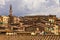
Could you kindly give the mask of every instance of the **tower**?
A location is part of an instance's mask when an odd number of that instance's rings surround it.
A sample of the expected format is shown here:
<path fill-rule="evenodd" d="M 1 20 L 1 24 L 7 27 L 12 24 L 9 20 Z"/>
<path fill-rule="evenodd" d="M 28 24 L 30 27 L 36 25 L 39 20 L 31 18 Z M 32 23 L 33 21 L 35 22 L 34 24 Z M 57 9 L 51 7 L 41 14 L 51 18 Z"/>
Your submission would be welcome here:
<path fill-rule="evenodd" d="M 12 5 L 10 3 L 9 12 L 9 24 L 10 26 L 13 22 L 12 10 Z"/>
<path fill-rule="evenodd" d="M 12 5 L 10 4 L 9 15 L 10 16 L 12 16 Z"/>

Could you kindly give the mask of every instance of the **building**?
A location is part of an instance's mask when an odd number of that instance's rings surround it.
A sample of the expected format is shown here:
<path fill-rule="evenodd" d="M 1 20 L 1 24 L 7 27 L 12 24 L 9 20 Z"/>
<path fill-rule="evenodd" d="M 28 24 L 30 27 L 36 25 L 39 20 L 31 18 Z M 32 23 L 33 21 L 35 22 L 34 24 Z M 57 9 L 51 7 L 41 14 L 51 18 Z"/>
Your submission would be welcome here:
<path fill-rule="evenodd" d="M 57 18 L 56 15 L 36 15 L 36 16 L 24 16 L 24 17 L 18 17 L 18 16 L 14 16 L 12 15 L 12 5 L 10 5 L 9 14 L 8 16 L 0 16 L 0 26 L 2 25 L 2 26 L 5 26 L 3 28 L 1 26 L 0 29 L 5 29 L 5 28 L 8 28 L 6 29 L 7 31 L 9 31 L 9 32 L 19 32 L 19 33 L 21 32 L 21 33 L 25 32 L 25 33 L 31 33 L 31 32 L 39 33 L 39 34 L 55 34 L 55 35 L 59 35 L 60 32 L 60 19 Z M 5 32 L 7 32 L 5 31 Z M 8 29 L 8 30 L 7 29 Z"/>
<path fill-rule="evenodd" d="M 3 26 L 8 26 L 9 16 L 2 16 L 2 20 Z"/>
<path fill-rule="evenodd" d="M 1 27 L 3 23 L 2 22 L 2 16 L 0 16 L 0 25 Z"/>
<path fill-rule="evenodd" d="M 56 31 L 58 27 L 58 24 L 57 26 L 53 26 L 56 25 L 56 18 L 58 18 L 54 15 L 47 15 L 49 16 L 41 15 L 43 16 L 39 15 L 41 16 L 25 16 L 21 19 L 23 20 L 22 23 L 23 23 L 22 26 L 25 27 L 25 31 L 29 31 L 34 30 L 32 31 L 36 32 L 36 29 L 39 28 L 39 29 L 38 33 L 39 31 L 42 32 L 43 31 L 49 33 L 58 35 L 58 32 Z M 53 31 L 55 32 L 52 32 Z"/>
<path fill-rule="evenodd" d="M 9 16 L 8 14 L 9 18 L 9 25 L 13 24 L 13 20 L 12 11 L 12 5 L 10 5 Z"/>
<path fill-rule="evenodd" d="M 58 25 L 58 32 L 60 36 L 60 18 L 57 18 L 56 21 L 56 25 Z"/>
<path fill-rule="evenodd" d="M 20 22 L 18 21 L 20 21 L 19 17 L 15 16 L 13 16 L 13 23 L 15 24 L 19 24 Z"/>

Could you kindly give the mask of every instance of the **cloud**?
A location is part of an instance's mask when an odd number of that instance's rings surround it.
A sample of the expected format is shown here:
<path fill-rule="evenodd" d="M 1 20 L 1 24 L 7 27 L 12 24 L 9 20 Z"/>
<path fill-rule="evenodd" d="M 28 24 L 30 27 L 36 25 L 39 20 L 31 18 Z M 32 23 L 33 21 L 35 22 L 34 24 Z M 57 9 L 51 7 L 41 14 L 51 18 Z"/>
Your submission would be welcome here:
<path fill-rule="evenodd" d="M 11 0 L 9 0 L 0 0 L 0 7 L 2 8 L 7 4 L 5 3 Z"/>
<path fill-rule="evenodd" d="M 0 0 L 0 5 L 5 5 L 5 2 L 11 1 L 9 0 Z"/>
<path fill-rule="evenodd" d="M 59 5 L 59 0 L 54 0 L 58 5 Z"/>
<path fill-rule="evenodd" d="M 47 7 L 51 7 L 54 6 L 55 7 L 59 5 L 57 5 L 58 1 L 54 0 L 46 0 L 48 1 L 44 0 L 22 0 L 20 4 L 19 2 L 18 5 L 17 5 L 19 10 L 22 10 L 22 11 L 28 9 L 29 10 L 33 10 L 31 11 L 36 10 L 37 10 L 41 8 Z M 20 9 L 20 8 L 21 8 L 22 9 Z"/>
<path fill-rule="evenodd" d="M 1 0 L 0 3 L 0 5 L 6 5 L 2 7 L 5 7 L 4 10 L 6 10 L 5 12 L 7 12 L 7 9 L 9 8 L 10 2 L 12 4 L 13 8 L 13 13 L 14 15 L 18 15 L 20 16 L 23 15 L 21 16 L 26 15 L 39 15 L 44 14 L 42 15 L 47 14 L 45 15 L 50 14 L 55 14 L 59 16 L 58 13 L 60 13 L 59 9 L 60 10 L 59 4 L 60 6 L 59 0 Z M 8 8 L 6 7 L 9 6 L 8 7 Z M 4 12 L 2 13 L 4 14 Z"/>
<path fill-rule="evenodd" d="M 60 7 L 56 8 L 58 7 L 55 8 L 51 7 L 52 8 L 47 8 L 43 10 L 40 11 L 42 12 L 38 12 L 27 14 L 30 15 L 40 15 L 40 14 L 44 15 L 53 14 L 58 15 L 58 13 L 60 13 L 59 9 L 60 11 Z"/>
<path fill-rule="evenodd" d="M 0 5 L 5 5 L 5 1 L 4 0 L 0 0 Z"/>

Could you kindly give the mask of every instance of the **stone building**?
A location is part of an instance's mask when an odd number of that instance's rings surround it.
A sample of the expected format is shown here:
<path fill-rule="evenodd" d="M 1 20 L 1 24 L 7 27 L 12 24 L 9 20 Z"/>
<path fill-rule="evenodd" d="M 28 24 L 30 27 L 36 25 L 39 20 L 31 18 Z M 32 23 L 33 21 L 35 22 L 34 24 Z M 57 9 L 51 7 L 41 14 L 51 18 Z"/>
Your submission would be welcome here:
<path fill-rule="evenodd" d="M 12 5 L 10 5 L 9 13 L 8 17 L 9 15 L 9 22 L 8 20 L 9 25 L 13 24 L 13 20 L 12 9 Z"/>
<path fill-rule="evenodd" d="M 9 16 L 2 16 L 2 20 L 3 26 L 8 26 Z"/>
<path fill-rule="evenodd" d="M 58 25 L 58 32 L 60 36 L 60 18 L 57 18 L 56 21 L 56 25 Z"/>
<path fill-rule="evenodd" d="M 2 22 L 2 16 L 0 16 L 0 25 L 1 27 L 3 23 Z"/>
<path fill-rule="evenodd" d="M 58 35 L 60 32 L 60 26 L 59 28 L 60 24 L 60 19 L 57 18 L 56 15 L 43 15 L 29 16 L 20 17 L 14 16 L 12 14 L 12 5 L 10 5 L 9 14 L 8 16 L 0 16 L 0 25 L 3 24 L 2 26 L 5 26 L 3 27 L 8 26 L 8 29 L 13 32 L 17 31 L 22 32 L 34 32 L 42 34 L 46 34 L 44 33 L 48 34 L 51 33 L 52 35 L 52 33 L 56 35 Z"/>
<path fill-rule="evenodd" d="M 56 25 L 56 19 L 57 17 L 55 15 L 48 15 L 48 16 L 45 16 L 45 15 L 40 15 L 40 16 L 25 16 L 22 18 L 23 20 L 22 22 L 23 24 L 21 25 L 27 29 L 25 29 L 26 31 L 31 31 L 31 30 L 34 30 L 35 31 L 37 30 L 37 27 L 39 30 L 38 32 L 40 31 L 41 33 L 42 31 L 47 32 L 48 31 L 48 33 L 53 33 L 55 34 L 58 35 L 58 32 L 56 32 L 57 29 L 54 28 L 58 28 L 58 25 L 57 26 L 53 26 Z M 44 30 L 48 28 L 48 30 Z M 54 32 L 51 31 L 54 31 Z M 46 27 L 46 28 L 45 27 Z M 53 29 L 54 29 L 54 30 Z"/>
<path fill-rule="evenodd" d="M 19 17 L 15 16 L 13 16 L 13 24 L 19 24 L 20 22 L 20 21 Z"/>

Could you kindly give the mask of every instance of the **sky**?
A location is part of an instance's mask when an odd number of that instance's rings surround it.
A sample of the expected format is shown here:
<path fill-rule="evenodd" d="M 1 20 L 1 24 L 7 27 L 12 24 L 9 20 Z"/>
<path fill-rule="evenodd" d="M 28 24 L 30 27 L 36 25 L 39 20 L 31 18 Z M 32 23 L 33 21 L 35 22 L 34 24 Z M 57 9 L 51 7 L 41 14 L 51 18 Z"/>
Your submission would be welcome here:
<path fill-rule="evenodd" d="M 13 15 L 20 16 L 33 15 L 50 15 L 48 14 L 53 15 L 57 15 L 57 17 L 60 17 L 60 0 L 0 0 L 0 15 L 9 15 L 9 9 L 10 3 L 12 5 L 13 13 Z"/>

